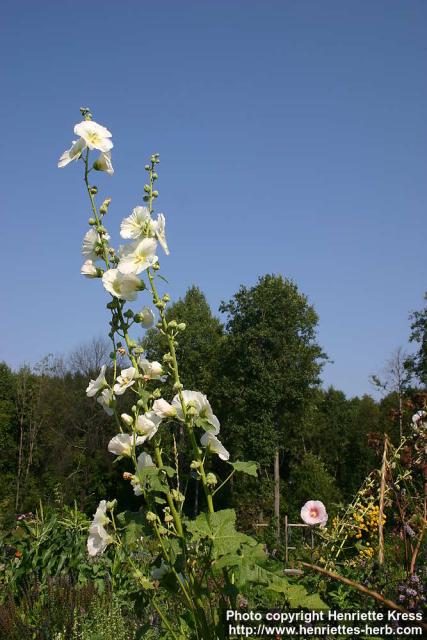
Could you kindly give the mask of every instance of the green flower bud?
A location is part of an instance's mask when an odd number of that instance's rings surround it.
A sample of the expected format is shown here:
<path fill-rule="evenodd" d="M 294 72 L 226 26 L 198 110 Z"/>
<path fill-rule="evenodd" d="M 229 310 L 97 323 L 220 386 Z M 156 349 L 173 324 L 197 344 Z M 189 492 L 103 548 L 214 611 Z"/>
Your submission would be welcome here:
<path fill-rule="evenodd" d="M 157 388 L 153 391 L 152 396 L 155 400 L 156 399 L 160 398 L 162 394 L 161 390 L 158 388 Z"/>
<path fill-rule="evenodd" d="M 123 317 L 129 318 L 129 319 L 134 317 L 133 311 L 130 309 L 128 309 L 123 315 L 125 316 Z"/>
<path fill-rule="evenodd" d="M 138 290 L 141 291 L 145 290 L 146 288 L 146 286 L 143 280 L 140 280 L 140 282 L 138 286 Z"/>
<path fill-rule="evenodd" d="M 128 426 L 131 426 L 133 423 L 133 418 L 129 415 L 125 413 L 121 414 L 121 416 L 122 421 Z"/>
<path fill-rule="evenodd" d="M 165 308 L 165 306 L 166 306 L 164 302 L 160 300 L 161 301 L 156 302 L 155 305 L 159 310 L 160 308 L 160 310 Z"/>
<path fill-rule="evenodd" d="M 156 513 L 155 515 L 152 511 L 150 511 L 146 513 L 146 518 L 148 522 L 156 522 L 157 518 Z"/>
<path fill-rule="evenodd" d="M 176 502 L 183 502 L 185 501 L 185 497 L 182 493 L 175 489 L 172 489 L 171 493 L 173 498 Z"/>
<path fill-rule="evenodd" d="M 141 408 L 144 408 L 145 402 L 141 399 L 140 398 L 137 402 L 137 406 Z"/>
<path fill-rule="evenodd" d="M 169 363 L 173 362 L 173 358 L 171 354 L 169 353 L 165 353 L 162 359 L 164 363 Z"/>
<path fill-rule="evenodd" d="M 151 187 L 148 185 L 144 185 L 144 192 L 149 194 L 150 192 L 151 194 Z"/>
<path fill-rule="evenodd" d="M 155 199 L 156 198 L 159 196 L 159 192 L 156 190 L 154 191 L 152 191 L 152 195 Z"/>
<path fill-rule="evenodd" d="M 96 224 L 96 222 L 95 218 L 92 217 L 88 219 L 88 223 L 91 227 L 92 226 Z"/>
<path fill-rule="evenodd" d="M 99 211 L 101 215 L 105 215 L 107 213 L 109 205 L 110 205 L 111 201 L 111 197 L 109 197 L 104 200 L 99 209 Z"/>
<path fill-rule="evenodd" d="M 216 474 L 209 472 L 206 477 L 206 481 L 208 486 L 214 486 L 216 485 L 218 481 L 216 476 L 214 475 Z"/>
<path fill-rule="evenodd" d="M 200 468 L 201 466 L 201 462 L 196 460 L 193 460 L 190 465 L 190 468 L 194 470 L 196 470 Z"/>
<path fill-rule="evenodd" d="M 93 185 L 94 186 L 90 186 L 89 189 L 91 195 L 96 195 L 98 193 L 98 189 L 97 186 Z"/>
<path fill-rule="evenodd" d="M 160 269 L 160 265 L 157 261 L 153 266 L 152 264 L 152 269 L 154 270 L 158 270 Z"/>
<path fill-rule="evenodd" d="M 178 391 L 183 389 L 183 384 L 179 382 L 176 382 L 173 386 L 173 390 Z"/>
<path fill-rule="evenodd" d="M 164 294 L 163 298 L 162 298 L 164 302 L 169 302 L 170 300 L 170 296 L 167 292 L 166 294 Z"/>
<path fill-rule="evenodd" d="M 85 120 L 90 120 L 92 119 L 92 115 L 89 108 L 85 107 L 80 107 L 80 112 L 82 116 Z"/>
<path fill-rule="evenodd" d="M 154 181 L 158 179 L 158 174 L 154 172 L 152 173 L 152 177 Z"/>
<path fill-rule="evenodd" d="M 178 326 L 176 320 L 173 320 L 169 322 L 168 325 L 169 328 L 176 328 Z"/>
<path fill-rule="evenodd" d="M 184 323 L 180 323 L 178 324 L 178 328 L 180 331 L 184 331 L 186 328 L 186 324 Z"/>
<path fill-rule="evenodd" d="M 148 171 L 150 170 L 150 165 L 146 164 L 144 167 L 145 170 Z"/>
<path fill-rule="evenodd" d="M 108 511 L 113 511 L 114 509 L 117 505 L 117 501 L 115 498 L 114 500 L 107 502 L 107 504 L 106 506 Z"/>

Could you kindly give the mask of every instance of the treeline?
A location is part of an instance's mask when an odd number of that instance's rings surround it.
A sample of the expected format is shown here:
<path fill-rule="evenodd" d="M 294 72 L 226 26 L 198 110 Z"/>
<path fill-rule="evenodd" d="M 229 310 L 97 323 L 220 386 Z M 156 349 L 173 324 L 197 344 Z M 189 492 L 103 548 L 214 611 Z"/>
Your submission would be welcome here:
<path fill-rule="evenodd" d="M 170 306 L 167 319 L 187 324 L 180 337 L 178 352 L 183 387 L 205 392 L 221 424 L 221 441 L 232 453 L 233 459 L 256 460 L 260 466 L 260 479 L 232 482 L 216 495 L 223 505 L 231 504 L 239 510 L 241 526 L 249 528 L 260 519 L 268 520 L 274 513 L 274 467 L 280 476 L 280 511 L 295 518 L 303 501 L 314 497 L 325 502 L 331 513 L 357 490 L 367 473 L 379 464 L 374 445 L 385 431 L 397 443 L 400 430 L 408 430 L 412 413 L 423 401 L 421 391 L 426 384 L 427 337 L 427 309 L 414 313 L 409 332 L 418 349 L 412 358 L 394 362 L 384 383 L 375 379 L 385 390 L 384 398 L 378 402 L 368 395 L 349 399 L 338 389 L 320 387 L 322 367 L 327 357 L 317 341 L 318 318 L 314 309 L 294 283 L 279 276 L 263 276 L 252 288 L 242 287 L 230 301 L 221 305 L 224 323 L 214 316 L 202 292 L 196 287 L 190 288 L 183 299 Z M 107 340 L 97 339 L 78 349 L 65 359 L 49 356 L 35 368 L 24 367 L 15 373 L 4 363 L 0 364 L 0 513 L 3 522 L 11 521 L 20 513 L 35 510 L 40 499 L 45 503 L 76 501 L 79 508 L 91 514 L 100 499 L 117 497 L 121 508 L 137 509 L 141 498 L 136 498 L 117 470 L 127 471 L 126 460 L 113 465 L 113 456 L 107 452 L 107 442 L 118 431 L 114 420 L 105 414 L 101 406 L 85 394 L 88 379 L 97 375 L 102 364 L 109 361 L 110 345 Z M 181 486 L 187 493 L 186 509 L 191 513 L 197 512 L 203 500 L 196 478 L 184 474 L 192 458 L 184 436 L 176 425 L 167 437 L 175 439 Z M 151 329 L 140 339 L 149 359 L 161 361 L 165 349 L 162 336 L 156 329 Z M 230 470 L 226 464 L 218 461 L 217 472 L 224 479 Z M 163 394 L 169 401 L 175 393 L 167 381 Z M 119 411 L 129 411 L 126 395 Z"/>

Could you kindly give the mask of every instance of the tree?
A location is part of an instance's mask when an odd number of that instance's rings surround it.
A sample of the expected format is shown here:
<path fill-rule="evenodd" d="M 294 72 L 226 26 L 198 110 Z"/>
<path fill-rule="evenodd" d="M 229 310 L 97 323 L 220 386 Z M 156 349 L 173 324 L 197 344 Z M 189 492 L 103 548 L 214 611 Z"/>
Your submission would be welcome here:
<path fill-rule="evenodd" d="M 102 365 L 109 363 L 109 354 L 112 348 L 111 340 L 103 337 L 96 337 L 88 342 L 79 346 L 70 353 L 69 360 L 70 370 L 74 373 L 79 373 L 87 377 L 99 371 Z"/>
<path fill-rule="evenodd" d="M 260 278 L 255 286 L 248 288 L 243 285 L 229 302 L 221 304 L 220 310 L 227 315 L 226 329 L 227 337 L 221 360 L 224 383 L 222 387 L 223 404 L 222 412 L 227 424 L 233 449 L 238 450 L 247 458 L 258 460 L 264 468 L 269 469 L 274 460 L 275 476 L 275 514 L 279 523 L 279 457 L 288 437 L 297 429 L 306 404 L 319 381 L 319 376 L 325 355 L 316 341 L 318 317 L 314 309 L 303 294 L 299 292 L 295 283 L 278 275 L 267 275 Z"/>
<path fill-rule="evenodd" d="M 396 395 L 397 399 L 396 417 L 398 418 L 400 439 L 403 435 L 403 409 L 405 393 L 408 392 L 411 374 L 405 364 L 408 359 L 408 354 L 405 353 L 402 347 L 398 347 L 394 351 L 384 367 L 381 378 L 376 375 L 371 375 L 371 380 L 376 388 L 387 394 L 391 393 Z"/>
<path fill-rule="evenodd" d="M 411 328 L 410 342 L 415 342 L 418 346 L 418 350 L 414 355 L 409 357 L 406 362 L 406 366 L 410 374 L 418 379 L 424 387 L 427 385 L 427 305 L 420 311 L 415 311 L 409 316 L 412 321 Z M 427 300 L 427 291 L 424 296 L 424 299 Z"/>
<path fill-rule="evenodd" d="M 184 332 L 180 333 L 177 354 L 180 364 L 180 377 L 186 389 L 199 389 L 211 397 L 210 393 L 215 379 L 220 350 L 223 340 L 223 328 L 218 318 L 213 315 L 205 296 L 198 287 L 193 285 L 187 291 L 184 297 L 173 304 L 167 309 L 166 316 L 168 321 L 174 320 L 178 323 L 185 323 L 186 327 Z M 149 330 L 142 342 L 144 348 L 149 359 L 160 359 L 167 349 L 167 344 L 164 338 L 158 331 Z"/>

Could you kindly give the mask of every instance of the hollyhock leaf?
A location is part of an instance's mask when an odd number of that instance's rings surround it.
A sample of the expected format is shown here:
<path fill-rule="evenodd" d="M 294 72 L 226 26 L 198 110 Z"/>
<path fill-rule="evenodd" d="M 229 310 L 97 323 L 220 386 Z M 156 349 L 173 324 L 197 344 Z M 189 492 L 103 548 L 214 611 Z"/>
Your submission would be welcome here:
<path fill-rule="evenodd" d="M 246 474 L 253 477 L 258 477 L 258 470 L 259 466 L 258 462 L 254 461 L 237 461 L 229 463 L 236 471 Z"/>

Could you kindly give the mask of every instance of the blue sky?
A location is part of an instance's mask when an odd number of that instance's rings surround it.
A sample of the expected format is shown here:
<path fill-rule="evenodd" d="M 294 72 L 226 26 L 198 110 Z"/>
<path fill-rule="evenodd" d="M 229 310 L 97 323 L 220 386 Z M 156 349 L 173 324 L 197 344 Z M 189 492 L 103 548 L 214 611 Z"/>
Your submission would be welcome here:
<path fill-rule="evenodd" d="M 425 251 L 427 178 L 427 4 L 416 0 L 332 1 L 211 0 L 69 2 L 2 2 L 0 12 L 0 62 L 2 68 L 0 198 L 3 276 L 1 280 L 0 357 L 14 366 L 39 359 L 48 352 L 66 352 L 88 338 L 106 332 L 105 295 L 98 283 L 82 279 L 80 247 L 89 214 L 78 164 L 58 171 L 55 162 L 71 141 L 81 105 L 90 105 L 96 120 L 113 131 L 115 176 L 99 176 L 100 193 L 113 199 L 107 227 L 117 241 L 120 220 L 141 202 L 145 160 L 154 150 L 161 153 L 158 207 L 166 215 L 171 257 L 162 260 L 162 270 L 170 282 L 169 291 L 175 299 L 193 282 L 201 287 L 215 311 L 222 299 L 229 299 L 242 283 L 250 286 L 264 273 L 280 273 L 294 280 L 320 313 L 319 341 L 334 362 L 326 367 L 323 380 L 352 395 L 372 391 L 368 375 L 379 370 L 395 347 L 407 344 L 410 311 L 422 307 L 426 282 Z"/>

